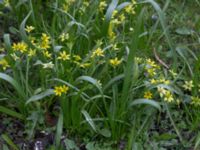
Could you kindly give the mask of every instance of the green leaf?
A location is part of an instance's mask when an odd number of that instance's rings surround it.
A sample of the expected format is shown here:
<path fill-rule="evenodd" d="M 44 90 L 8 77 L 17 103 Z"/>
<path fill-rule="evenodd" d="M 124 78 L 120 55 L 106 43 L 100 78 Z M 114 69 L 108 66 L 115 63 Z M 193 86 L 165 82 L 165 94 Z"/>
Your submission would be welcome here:
<path fill-rule="evenodd" d="M 60 143 L 63 129 L 63 113 L 61 109 L 60 112 L 59 117 L 56 129 L 55 143 L 58 150 Z"/>
<path fill-rule="evenodd" d="M 84 116 L 86 120 L 95 132 L 97 132 L 97 129 L 92 119 L 88 113 L 87 111 L 83 110 L 81 112 Z"/>
<path fill-rule="evenodd" d="M 13 117 L 23 120 L 25 119 L 23 115 L 19 113 L 17 113 L 17 112 L 7 108 L 3 106 L 0 106 L 0 112 L 4 113 Z"/>
<path fill-rule="evenodd" d="M 103 93 L 102 91 L 102 87 L 101 86 L 96 79 L 93 78 L 89 76 L 80 76 L 82 77 L 78 77 L 76 80 L 76 81 L 80 81 L 83 80 L 88 82 L 92 84 L 96 87 L 97 87 L 97 90 L 98 88 L 100 92 Z"/>
<path fill-rule="evenodd" d="M 194 33 L 195 32 L 191 29 L 184 27 L 176 29 L 176 33 L 182 35 L 190 35 Z"/>
<path fill-rule="evenodd" d="M 23 91 L 21 90 L 23 89 L 18 83 L 18 82 L 8 75 L 3 73 L 0 73 L 0 79 L 2 79 L 10 83 L 16 90 L 21 97 L 25 99 L 25 95 Z"/>
<path fill-rule="evenodd" d="M 79 150 L 79 149 L 73 140 L 67 139 L 65 139 L 64 142 L 67 150 Z"/>
<path fill-rule="evenodd" d="M 21 37 L 23 40 L 24 41 L 30 45 L 32 47 L 34 47 L 30 41 L 27 35 L 25 30 L 26 22 L 30 16 L 32 12 L 31 10 L 27 15 L 22 22 L 20 26 L 20 31 Z"/>
<path fill-rule="evenodd" d="M 103 91 L 105 91 L 112 85 L 120 80 L 122 80 L 124 78 L 124 74 L 119 74 L 121 75 L 118 75 L 113 78 L 104 86 Z"/>
<path fill-rule="evenodd" d="M 12 147 L 13 150 L 19 150 L 19 149 L 8 136 L 9 135 L 3 134 L 2 137 L 5 142 L 11 147 Z"/>
<path fill-rule="evenodd" d="M 200 133 L 198 133 L 198 136 L 197 134 L 195 145 L 194 150 L 198 150 L 200 143 Z"/>
<path fill-rule="evenodd" d="M 54 94 L 54 90 L 52 89 L 47 89 L 47 90 L 39 94 L 33 96 L 27 100 L 26 105 L 30 103 L 31 102 L 37 101 L 42 99 L 46 97 Z"/>
<path fill-rule="evenodd" d="M 172 134 L 168 133 L 163 133 L 163 134 L 156 136 L 154 136 L 155 139 L 160 140 L 169 140 L 174 139 L 178 136 L 176 134 L 170 133 Z"/>
<path fill-rule="evenodd" d="M 105 128 L 100 130 L 99 129 L 99 133 L 105 137 L 111 137 L 111 133 L 110 130 L 109 130 Z"/>
<path fill-rule="evenodd" d="M 160 111 L 161 111 L 161 108 L 159 103 L 153 100 L 147 99 L 137 99 L 130 103 L 130 106 L 139 105 L 143 104 L 148 105 L 149 105 L 156 108 Z"/>
<path fill-rule="evenodd" d="M 8 52 L 10 52 L 12 49 L 10 38 L 10 35 L 8 34 L 4 34 L 3 38 L 4 38 L 5 47 Z"/>

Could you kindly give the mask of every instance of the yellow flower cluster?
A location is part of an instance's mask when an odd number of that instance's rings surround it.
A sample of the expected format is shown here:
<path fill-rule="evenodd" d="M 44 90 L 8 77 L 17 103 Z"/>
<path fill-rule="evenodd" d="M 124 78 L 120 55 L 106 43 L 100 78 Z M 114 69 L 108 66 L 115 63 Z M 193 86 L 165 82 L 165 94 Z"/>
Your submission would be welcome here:
<path fill-rule="evenodd" d="M 107 6 L 107 5 L 106 1 L 102 1 L 99 3 L 99 7 L 98 7 L 100 12 L 103 12 Z"/>
<path fill-rule="evenodd" d="M 69 39 L 69 34 L 67 33 L 62 33 L 59 37 L 59 39 L 63 42 Z"/>
<path fill-rule="evenodd" d="M 50 38 L 46 33 L 42 33 L 41 41 L 40 48 L 41 48 L 45 50 L 48 50 L 46 49 L 50 48 Z"/>
<path fill-rule="evenodd" d="M 28 47 L 26 43 L 22 42 L 18 42 L 20 43 L 14 43 L 12 47 L 14 51 L 20 51 L 21 53 L 25 53 L 27 51 L 27 47 Z"/>
<path fill-rule="evenodd" d="M 163 78 L 159 79 L 151 79 L 150 82 L 152 84 L 164 84 L 169 85 L 170 84 L 170 80 L 167 80 Z"/>
<path fill-rule="evenodd" d="M 163 88 L 164 87 L 158 87 L 157 90 L 161 98 L 165 99 L 163 100 L 169 103 L 173 102 L 174 100 L 172 92 L 168 90 Z"/>
<path fill-rule="evenodd" d="M 160 67 L 160 66 L 155 63 L 156 62 L 150 59 L 148 59 L 147 58 L 146 63 L 145 69 L 149 76 L 151 77 L 156 75 L 158 73 L 156 73 L 158 69 L 159 71 Z"/>
<path fill-rule="evenodd" d="M 56 96 L 60 96 L 64 93 L 65 94 L 68 92 L 69 88 L 68 86 L 64 85 L 62 86 L 57 86 L 54 88 L 54 92 Z"/>
<path fill-rule="evenodd" d="M 66 12 L 68 12 L 68 11 L 70 7 L 75 1 L 76 0 L 65 0 L 65 1 L 62 6 L 62 10 Z"/>

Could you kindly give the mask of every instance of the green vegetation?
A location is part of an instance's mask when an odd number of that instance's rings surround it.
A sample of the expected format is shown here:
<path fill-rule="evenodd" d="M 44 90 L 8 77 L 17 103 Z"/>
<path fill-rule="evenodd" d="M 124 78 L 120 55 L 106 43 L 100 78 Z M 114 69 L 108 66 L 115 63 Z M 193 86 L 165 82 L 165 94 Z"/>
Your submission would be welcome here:
<path fill-rule="evenodd" d="M 2 121 L 0 125 L 0 149 L 4 150 L 11 149 L 17 150 L 24 149 L 30 149 L 65 150 L 143 150 L 200 149 L 200 134 L 199 130 L 200 120 L 200 51 L 200 16 L 198 12 L 200 5 L 200 0 L 156 0 L 61 0 L 0 0 L 0 54 L 0 117 Z"/>

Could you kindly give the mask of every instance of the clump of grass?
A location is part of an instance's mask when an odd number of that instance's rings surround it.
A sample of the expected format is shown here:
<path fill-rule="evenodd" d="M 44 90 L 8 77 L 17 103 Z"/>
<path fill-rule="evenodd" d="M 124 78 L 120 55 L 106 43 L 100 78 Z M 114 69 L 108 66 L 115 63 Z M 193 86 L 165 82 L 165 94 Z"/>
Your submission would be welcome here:
<path fill-rule="evenodd" d="M 54 146 L 57 149 L 63 149 L 61 137 L 66 133 L 71 137 L 81 138 L 82 142 L 86 139 L 101 141 L 112 141 L 115 148 L 124 140 L 126 149 L 133 149 L 138 148 L 144 143 L 146 144 L 151 137 L 148 132 L 155 124 L 161 120 L 156 118 L 162 113 L 167 115 L 175 133 L 175 137 L 179 139 L 184 147 L 184 138 L 173 116 L 174 109 L 179 109 L 184 112 L 193 124 L 194 129 L 199 122 L 199 118 L 191 115 L 197 111 L 189 112 L 188 108 L 196 108 L 200 106 L 198 75 L 199 67 L 193 67 L 192 62 L 198 63 L 199 58 L 192 51 L 188 50 L 183 51 L 180 47 L 176 47 L 175 43 L 171 39 L 164 14 L 170 2 L 166 1 L 163 11 L 156 1 L 151 0 L 141 1 L 120 1 L 116 0 L 108 1 L 98 1 L 74 0 L 66 1 L 62 0 L 45 2 L 40 0 L 36 3 L 31 0 L 27 1 L 13 2 L 5 1 L 1 5 L 9 9 L 9 15 L 16 14 L 16 18 L 12 18 L 12 22 L 18 22 L 9 29 L 12 34 L 4 34 L 4 42 L 1 46 L 0 65 L 0 84 L 2 91 L 0 91 L 1 97 L 10 100 L 1 102 L 0 110 L 1 112 L 21 120 L 27 125 L 27 137 L 30 139 L 34 137 L 34 133 L 37 128 L 44 130 L 46 129 L 55 132 L 55 139 Z M 151 5 L 158 16 L 157 21 L 149 31 L 145 26 L 145 15 Z M 165 48 L 170 50 L 165 53 L 170 54 L 171 64 L 169 63 L 167 58 L 161 58 L 155 47 L 159 47 L 162 41 Z M 150 54 L 144 57 L 140 52 L 151 49 L 155 49 Z M 191 61 L 187 59 L 190 54 L 195 59 Z M 154 38 L 156 30 L 160 32 L 159 36 Z M 153 46 L 149 43 L 156 39 L 157 41 Z M 65 138 L 65 148 L 68 142 L 73 142 Z M 32 114 L 44 114 L 42 116 Z M 197 140 L 196 147 L 198 146 L 199 141 Z M 182 63 L 177 63 L 179 59 Z M 46 11 L 41 13 L 44 8 Z M 188 74 L 189 69 L 190 77 Z"/>

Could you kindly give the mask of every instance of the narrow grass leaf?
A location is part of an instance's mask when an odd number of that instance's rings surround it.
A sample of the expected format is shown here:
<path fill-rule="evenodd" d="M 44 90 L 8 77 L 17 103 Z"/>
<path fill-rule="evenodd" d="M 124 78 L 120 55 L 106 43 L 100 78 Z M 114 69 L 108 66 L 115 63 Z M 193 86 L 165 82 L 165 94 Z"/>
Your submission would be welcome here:
<path fill-rule="evenodd" d="M 194 145 L 194 150 L 198 150 L 200 143 L 200 134 L 199 132 L 196 138 L 195 147 Z"/>
<path fill-rule="evenodd" d="M 13 150 L 19 150 L 19 149 L 13 142 L 9 137 L 8 135 L 4 134 L 3 133 L 2 138 L 10 147 L 12 147 Z"/>
<path fill-rule="evenodd" d="M 87 111 L 83 110 L 81 112 L 84 116 L 87 122 L 92 128 L 96 133 L 97 131 L 97 129 L 92 119 Z"/>
<path fill-rule="evenodd" d="M 113 78 L 104 86 L 103 91 L 106 91 L 110 86 L 123 79 L 124 78 L 124 74 L 119 74 L 121 75 L 118 75 Z"/>
<path fill-rule="evenodd" d="M 18 82 L 8 75 L 4 73 L 0 73 L 0 79 L 2 79 L 10 83 L 16 90 L 21 97 L 25 99 L 25 94 L 22 90 L 22 88 L 18 83 Z"/>
<path fill-rule="evenodd" d="M 93 78 L 89 76 L 81 76 L 77 78 L 76 81 L 82 81 L 80 80 L 86 81 L 92 84 L 102 93 L 104 93 L 102 91 L 102 87 L 101 86 L 96 79 Z"/>
<path fill-rule="evenodd" d="M 21 37 L 23 40 L 24 41 L 30 45 L 32 47 L 34 47 L 30 41 L 26 33 L 25 29 L 26 23 L 28 19 L 32 13 L 32 11 L 30 11 L 26 17 L 25 17 L 20 26 L 20 31 Z"/>
<path fill-rule="evenodd" d="M 4 113 L 13 117 L 17 118 L 21 120 L 24 120 L 24 116 L 22 114 L 18 113 L 17 112 L 3 106 L 0 106 L 0 112 Z"/>
<path fill-rule="evenodd" d="M 5 47 L 8 52 L 10 52 L 12 49 L 11 43 L 10 36 L 9 34 L 4 34 L 3 38 L 4 38 Z"/>
<path fill-rule="evenodd" d="M 141 105 L 142 104 L 149 105 L 159 110 L 160 111 L 161 111 L 161 107 L 159 103 L 153 100 L 147 99 L 138 99 L 134 100 L 133 102 L 131 102 L 129 106 Z"/>
<path fill-rule="evenodd" d="M 39 94 L 35 95 L 32 96 L 32 97 L 27 100 L 26 105 L 30 103 L 30 102 L 34 102 L 42 99 L 46 97 L 54 94 L 54 93 L 53 89 L 47 89 L 47 90 Z"/>
<path fill-rule="evenodd" d="M 63 113 L 61 109 L 60 112 L 57 125 L 56 130 L 56 134 L 55 139 L 57 150 L 59 147 L 60 143 L 63 129 Z"/>

